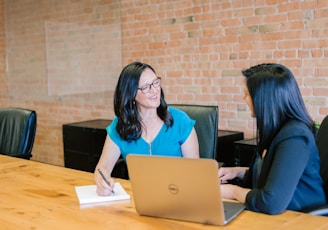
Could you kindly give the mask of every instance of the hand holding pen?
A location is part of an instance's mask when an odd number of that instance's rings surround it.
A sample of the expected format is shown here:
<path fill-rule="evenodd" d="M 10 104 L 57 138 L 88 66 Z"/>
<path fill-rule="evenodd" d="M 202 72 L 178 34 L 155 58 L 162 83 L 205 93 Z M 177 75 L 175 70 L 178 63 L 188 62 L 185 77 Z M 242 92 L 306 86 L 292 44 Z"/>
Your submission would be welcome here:
<path fill-rule="evenodd" d="M 113 180 L 112 182 L 111 180 L 112 184 L 107 179 L 99 167 L 98 170 L 98 171 L 103 180 L 110 188 L 111 189 L 110 194 L 115 194 L 114 191 L 114 187 Z M 101 192 L 100 192 L 97 187 L 97 193 L 100 195 L 108 195 L 107 193 Z"/>

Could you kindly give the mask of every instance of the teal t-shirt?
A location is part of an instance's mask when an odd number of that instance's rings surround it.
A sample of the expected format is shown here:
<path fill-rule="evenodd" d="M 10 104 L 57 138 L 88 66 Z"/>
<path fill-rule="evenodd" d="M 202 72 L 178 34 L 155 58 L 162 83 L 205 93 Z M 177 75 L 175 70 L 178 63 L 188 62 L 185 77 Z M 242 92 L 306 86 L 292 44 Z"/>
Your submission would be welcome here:
<path fill-rule="evenodd" d="M 119 146 L 122 155 L 125 161 L 127 154 L 128 154 L 157 155 L 163 156 L 182 157 L 181 145 L 184 143 L 189 136 L 195 123 L 195 120 L 193 120 L 184 112 L 175 108 L 169 107 L 169 111 L 172 116 L 174 121 L 173 126 L 168 128 L 164 123 L 160 130 L 160 131 L 151 143 L 147 143 L 141 136 L 138 140 L 129 142 L 121 138 L 116 130 L 117 120 L 118 122 L 118 117 L 115 117 L 110 125 L 106 129 L 109 136 L 113 141 L 113 142 Z"/>

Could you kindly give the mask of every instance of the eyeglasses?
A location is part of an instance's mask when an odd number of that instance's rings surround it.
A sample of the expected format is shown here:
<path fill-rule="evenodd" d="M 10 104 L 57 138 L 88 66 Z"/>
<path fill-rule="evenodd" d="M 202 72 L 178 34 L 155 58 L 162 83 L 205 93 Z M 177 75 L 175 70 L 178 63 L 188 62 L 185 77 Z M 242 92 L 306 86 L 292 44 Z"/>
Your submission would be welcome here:
<path fill-rule="evenodd" d="M 154 88 L 158 88 L 161 84 L 161 79 L 162 78 L 158 77 L 150 84 L 146 84 L 139 88 L 137 89 L 141 90 L 141 92 L 145 94 L 149 92 L 151 88 L 152 85 Z"/>

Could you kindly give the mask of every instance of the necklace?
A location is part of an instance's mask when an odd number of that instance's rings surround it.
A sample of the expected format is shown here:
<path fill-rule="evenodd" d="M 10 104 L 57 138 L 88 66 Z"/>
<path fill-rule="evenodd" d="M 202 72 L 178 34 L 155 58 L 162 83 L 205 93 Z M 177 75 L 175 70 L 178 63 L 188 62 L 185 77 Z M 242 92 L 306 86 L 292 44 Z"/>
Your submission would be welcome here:
<path fill-rule="evenodd" d="M 153 121 L 149 122 L 143 122 L 142 138 L 148 143 L 151 143 L 156 137 L 160 131 L 162 127 L 163 123 L 163 121 L 159 119 L 154 119 Z"/>

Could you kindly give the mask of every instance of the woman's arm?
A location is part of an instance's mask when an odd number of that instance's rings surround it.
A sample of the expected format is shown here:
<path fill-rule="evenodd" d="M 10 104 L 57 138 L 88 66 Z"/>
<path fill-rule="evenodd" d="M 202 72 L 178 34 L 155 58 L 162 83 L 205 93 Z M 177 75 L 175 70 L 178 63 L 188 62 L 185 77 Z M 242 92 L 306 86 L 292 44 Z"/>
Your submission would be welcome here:
<path fill-rule="evenodd" d="M 192 130 L 188 138 L 187 139 L 181 146 L 182 153 L 183 157 L 188 158 L 199 158 L 199 147 L 198 140 L 196 132 L 194 128 L 192 128 Z"/>
<path fill-rule="evenodd" d="M 244 178 L 246 173 L 249 169 L 248 167 L 221 167 L 219 170 L 219 177 L 221 185 L 220 187 L 221 191 L 221 195 L 223 198 L 237 200 L 242 203 L 245 203 L 247 194 L 250 190 L 250 189 L 237 186 L 238 185 L 226 184 L 229 180 L 236 179 L 236 178 L 243 179 Z"/>
<path fill-rule="evenodd" d="M 258 184 L 259 188 L 252 189 L 247 195 L 246 200 L 247 208 L 251 210 L 271 214 L 277 214 L 283 212 L 288 206 L 292 199 L 303 172 L 309 159 L 310 152 L 309 145 L 310 141 L 303 136 L 296 136 L 292 137 L 288 136 L 289 137 L 278 141 L 272 149 L 271 148 L 272 153 L 268 152 L 265 158 L 270 158 L 270 160 L 264 159 L 262 167 L 262 172 L 263 176 L 259 180 Z"/>
<path fill-rule="evenodd" d="M 97 191 L 98 195 L 107 195 L 111 194 L 113 186 L 114 186 L 114 181 L 110 176 L 115 164 L 118 159 L 120 155 L 120 150 L 118 146 L 114 143 L 108 135 L 107 134 L 106 138 L 100 159 L 95 169 L 94 176 L 97 187 Z M 98 171 L 98 169 L 100 169 L 104 175 L 106 179 L 110 182 L 110 186 L 107 184 Z"/>

